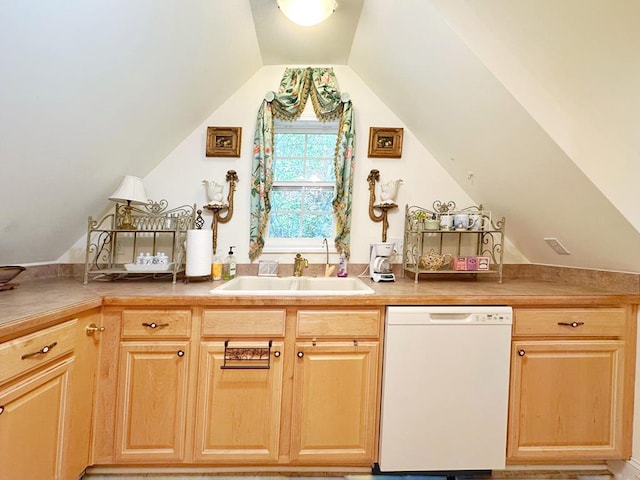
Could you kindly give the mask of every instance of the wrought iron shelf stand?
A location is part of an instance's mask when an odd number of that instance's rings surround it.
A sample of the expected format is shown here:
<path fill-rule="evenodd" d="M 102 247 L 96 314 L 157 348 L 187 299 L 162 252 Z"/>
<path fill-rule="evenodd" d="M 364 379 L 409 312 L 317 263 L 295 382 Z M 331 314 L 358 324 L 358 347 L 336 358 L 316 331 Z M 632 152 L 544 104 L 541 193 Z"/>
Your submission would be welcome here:
<path fill-rule="evenodd" d="M 418 282 L 420 275 L 437 275 L 448 274 L 472 276 L 483 275 L 494 275 L 498 277 L 498 283 L 502 283 L 503 277 L 504 236 L 506 219 L 503 217 L 495 222 L 491 217 L 491 212 L 485 211 L 481 205 L 457 209 L 454 202 L 443 203 L 437 200 L 431 209 L 406 205 L 405 210 L 404 241 L 402 267 L 403 265 L 403 276 L 408 272 L 414 275 L 414 282 Z M 437 256 L 450 255 L 452 259 L 456 257 L 489 257 L 489 264 L 487 270 L 459 270 L 452 267 L 452 262 L 446 262 L 442 268 L 428 268 L 422 259 L 431 254 Z M 481 225 L 477 228 L 458 229 L 452 228 L 446 229 L 439 226 L 435 228 L 426 228 L 425 220 L 431 219 L 439 221 L 441 215 L 459 214 L 476 215 Z"/>
<path fill-rule="evenodd" d="M 185 205 L 169 210 L 167 200 L 156 202 L 152 201 L 140 207 L 130 206 L 133 229 L 122 228 L 127 204 L 116 204 L 114 212 L 98 220 L 88 217 L 88 223 L 85 262 L 84 285 L 90 280 L 98 278 L 112 280 L 132 275 L 138 276 L 143 275 L 154 277 L 172 275 L 172 282 L 176 283 L 177 275 L 184 267 L 186 232 L 194 226 L 196 206 Z M 160 249 L 166 249 L 169 265 L 151 265 L 142 269 L 133 271 L 126 268 L 125 264 L 135 264 L 136 258 L 140 253 L 147 252 L 154 256 L 159 253 Z"/>

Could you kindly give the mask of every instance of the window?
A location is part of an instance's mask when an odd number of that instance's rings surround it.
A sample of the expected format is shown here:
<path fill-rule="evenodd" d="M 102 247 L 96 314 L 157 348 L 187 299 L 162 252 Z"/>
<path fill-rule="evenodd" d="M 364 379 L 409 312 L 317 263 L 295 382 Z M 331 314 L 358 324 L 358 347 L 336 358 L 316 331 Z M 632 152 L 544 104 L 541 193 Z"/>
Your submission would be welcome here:
<path fill-rule="evenodd" d="M 332 203 L 334 197 L 335 179 L 334 158 L 337 138 L 338 122 L 320 122 L 316 120 L 301 120 L 290 122 L 275 120 L 274 127 L 273 186 L 271 193 L 271 207 L 267 243 L 269 247 L 287 247 L 299 249 L 306 244 L 319 244 L 318 239 L 327 238 L 332 239 L 335 235 L 335 224 Z"/>

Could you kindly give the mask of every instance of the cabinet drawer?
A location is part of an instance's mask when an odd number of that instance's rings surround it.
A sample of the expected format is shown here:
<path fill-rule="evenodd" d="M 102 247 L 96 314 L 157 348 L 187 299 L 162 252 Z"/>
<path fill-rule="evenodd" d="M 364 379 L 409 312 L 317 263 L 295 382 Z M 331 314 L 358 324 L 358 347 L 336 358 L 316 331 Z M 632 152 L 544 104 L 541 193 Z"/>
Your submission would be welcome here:
<path fill-rule="evenodd" d="M 569 308 L 565 309 L 514 309 L 513 336 L 576 336 L 619 337 L 624 336 L 626 315 L 626 310 L 621 308 L 595 308 L 591 309 L 581 308 Z"/>
<path fill-rule="evenodd" d="M 15 377 L 72 351 L 74 347 L 75 337 L 78 320 L 74 319 L 64 323 L 50 327 L 41 331 L 11 340 L 0 345 L 0 383 L 11 378 Z"/>
<path fill-rule="evenodd" d="M 173 309 L 157 309 L 147 310 L 138 309 L 134 310 L 124 310 L 122 313 L 122 338 L 138 338 L 159 337 L 189 338 L 191 331 L 191 311 L 188 309 L 177 310 Z"/>
<path fill-rule="evenodd" d="M 286 313 L 284 309 L 259 310 L 245 309 L 209 309 L 203 311 L 203 316 L 202 335 L 224 337 L 236 336 L 267 337 L 283 337 L 285 333 L 285 323 Z"/>
<path fill-rule="evenodd" d="M 375 337 L 379 337 L 381 319 L 379 310 L 299 310 L 297 317 L 297 337 L 366 337 L 370 338 Z"/>

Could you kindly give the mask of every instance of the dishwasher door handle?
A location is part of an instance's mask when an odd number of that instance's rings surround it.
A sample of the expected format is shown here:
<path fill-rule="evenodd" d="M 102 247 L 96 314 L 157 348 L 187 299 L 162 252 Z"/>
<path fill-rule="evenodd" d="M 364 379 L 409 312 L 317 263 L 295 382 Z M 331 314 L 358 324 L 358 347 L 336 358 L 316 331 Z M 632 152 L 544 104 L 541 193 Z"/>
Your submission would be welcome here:
<path fill-rule="evenodd" d="M 451 313 L 433 313 L 429 314 L 429 318 L 427 323 L 436 324 L 448 324 L 471 323 L 474 319 L 473 314 L 463 313 Z"/>

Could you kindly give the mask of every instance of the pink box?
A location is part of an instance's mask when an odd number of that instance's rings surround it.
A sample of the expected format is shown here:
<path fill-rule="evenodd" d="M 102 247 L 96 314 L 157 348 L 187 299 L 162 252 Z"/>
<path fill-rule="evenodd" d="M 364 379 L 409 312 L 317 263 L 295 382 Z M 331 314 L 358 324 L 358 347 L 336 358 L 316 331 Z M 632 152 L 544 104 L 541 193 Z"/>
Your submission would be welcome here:
<path fill-rule="evenodd" d="M 480 270 L 489 270 L 490 260 L 490 258 L 485 256 L 481 256 L 477 257 L 477 269 Z"/>
<path fill-rule="evenodd" d="M 478 257 L 467 257 L 466 260 L 466 270 L 471 271 L 472 271 L 478 270 Z"/>
<path fill-rule="evenodd" d="M 452 269 L 458 271 L 462 271 L 467 270 L 467 258 L 465 257 L 454 257 L 452 263 Z"/>

